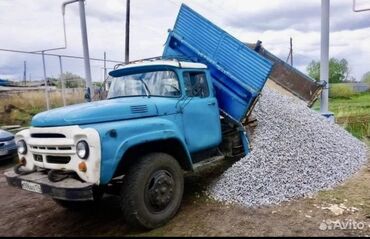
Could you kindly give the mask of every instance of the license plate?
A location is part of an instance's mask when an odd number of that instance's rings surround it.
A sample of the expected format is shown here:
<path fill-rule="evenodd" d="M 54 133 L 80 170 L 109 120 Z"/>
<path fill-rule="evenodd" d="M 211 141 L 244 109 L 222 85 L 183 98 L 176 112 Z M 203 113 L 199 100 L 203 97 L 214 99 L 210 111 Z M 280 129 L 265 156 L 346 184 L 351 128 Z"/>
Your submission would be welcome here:
<path fill-rule="evenodd" d="M 0 148 L 0 156 L 3 156 L 8 154 L 8 151 L 6 150 L 1 150 Z"/>
<path fill-rule="evenodd" d="M 39 184 L 25 181 L 21 181 L 22 190 L 23 189 L 29 191 L 38 193 L 42 193 L 41 186 L 40 184 Z"/>

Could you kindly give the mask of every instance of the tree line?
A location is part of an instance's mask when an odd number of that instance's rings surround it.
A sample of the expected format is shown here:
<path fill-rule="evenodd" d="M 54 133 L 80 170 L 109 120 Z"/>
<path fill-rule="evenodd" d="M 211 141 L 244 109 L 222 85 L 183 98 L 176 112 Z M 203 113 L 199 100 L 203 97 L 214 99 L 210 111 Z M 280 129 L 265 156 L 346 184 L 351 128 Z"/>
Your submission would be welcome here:
<path fill-rule="evenodd" d="M 350 75 L 351 71 L 348 61 L 345 59 L 330 58 L 329 63 L 329 83 L 355 82 L 356 80 L 355 78 Z M 308 73 L 309 76 L 317 81 L 321 80 L 320 79 L 320 62 L 318 61 L 312 60 L 309 64 L 306 69 Z M 370 71 L 366 73 L 365 73 L 361 79 L 361 82 L 364 82 L 370 84 Z"/>

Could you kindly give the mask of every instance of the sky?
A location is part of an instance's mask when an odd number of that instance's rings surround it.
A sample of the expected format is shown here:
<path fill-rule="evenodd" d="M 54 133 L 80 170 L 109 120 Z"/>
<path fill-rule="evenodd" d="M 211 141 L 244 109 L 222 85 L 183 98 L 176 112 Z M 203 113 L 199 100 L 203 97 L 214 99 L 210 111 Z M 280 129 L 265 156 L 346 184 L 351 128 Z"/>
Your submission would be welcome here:
<path fill-rule="evenodd" d="M 173 28 L 179 8 L 183 2 L 241 41 L 254 43 L 258 40 L 262 41 L 264 47 L 285 61 L 289 52 L 289 38 L 293 37 L 293 46 L 294 66 L 304 72 L 311 61 L 320 59 L 320 20 L 321 0 L 257 0 L 154 0 L 131 0 L 130 60 L 152 57 L 161 55 L 169 29 Z M 0 48 L 27 51 L 33 51 L 64 46 L 61 6 L 63 0 L 0 0 Z M 343 58 L 348 60 L 350 68 L 350 75 L 360 80 L 363 74 L 370 70 L 370 11 L 357 13 L 352 11 L 352 0 L 331 0 L 330 25 L 330 57 Z M 86 0 L 86 12 L 90 57 L 102 58 L 106 51 L 107 59 L 124 61 L 125 18 L 126 0 Z M 42 58 L 38 55 L 11 53 L 0 51 L 0 77 L 15 80 L 23 80 L 23 62 L 27 60 L 27 80 L 39 80 L 43 78 Z M 83 55 L 79 16 L 78 3 L 67 5 L 66 12 L 67 49 L 49 52 L 56 54 Z M 84 76 L 84 66 L 82 60 L 63 59 L 63 70 Z M 60 71 L 58 58 L 50 56 L 46 58 L 46 73 L 48 77 L 58 77 Z M 93 81 L 103 81 L 103 62 L 92 61 L 91 65 Z M 357 0 L 358 8 L 370 7 L 370 0 Z M 109 63 L 108 68 L 114 67 L 114 63 Z"/>

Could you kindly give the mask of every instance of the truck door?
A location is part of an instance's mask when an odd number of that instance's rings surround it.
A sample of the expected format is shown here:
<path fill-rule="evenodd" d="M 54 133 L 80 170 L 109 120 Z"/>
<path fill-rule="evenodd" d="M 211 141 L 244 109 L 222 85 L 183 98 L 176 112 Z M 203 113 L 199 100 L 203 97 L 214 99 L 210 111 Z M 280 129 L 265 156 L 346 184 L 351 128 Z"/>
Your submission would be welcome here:
<path fill-rule="evenodd" d="M 188 148 L 191 153 L 217 146 L 221 141 L 221 130 L 218 105 L 215 97 L 213 94 L 209 80 L 207 80 L 206 73 L 202 71 L 184 71 L 183 76 L 186 96 L 182 103 L 185 138 Z"/>

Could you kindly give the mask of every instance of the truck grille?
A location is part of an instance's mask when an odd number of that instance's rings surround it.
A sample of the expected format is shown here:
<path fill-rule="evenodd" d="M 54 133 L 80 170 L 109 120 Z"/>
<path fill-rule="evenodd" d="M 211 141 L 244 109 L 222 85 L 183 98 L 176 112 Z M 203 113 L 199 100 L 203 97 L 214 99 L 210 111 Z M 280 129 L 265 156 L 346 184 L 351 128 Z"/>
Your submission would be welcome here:
<path fill-rule="evenodd" d="M 54 156 L 48 155 L 47 157 L 46 155 L 46 160 L 48 163 L 59 164 L 68 164 L 70 162 L 71 158 L 68 156 Z"/>
<path fill-rule="evenodd" d="M 66 136 L 62 134 L 56 133 L 32 133 L 31 136 L 33 138 L 66 138 Z"/>
<path fill-rule="evenodd" d="M 32 149 L 47 150 L 72 150 L 72 147 L 64 146 L 31 146 Z"/>
<path fill-rule="evenodd" d="M 42 155 L 36 154 L 33 155 L 35 161 L 39 162 L 43 162 L 43 158 Z"/>

